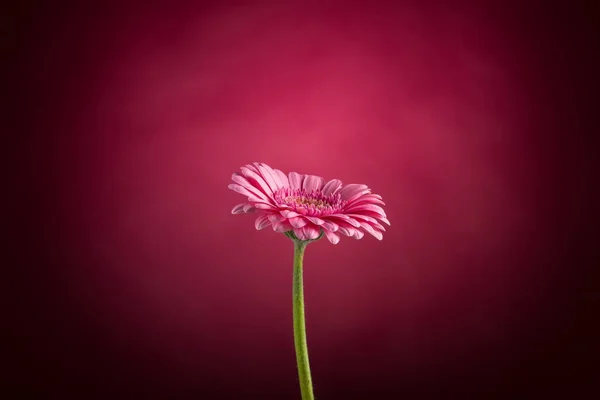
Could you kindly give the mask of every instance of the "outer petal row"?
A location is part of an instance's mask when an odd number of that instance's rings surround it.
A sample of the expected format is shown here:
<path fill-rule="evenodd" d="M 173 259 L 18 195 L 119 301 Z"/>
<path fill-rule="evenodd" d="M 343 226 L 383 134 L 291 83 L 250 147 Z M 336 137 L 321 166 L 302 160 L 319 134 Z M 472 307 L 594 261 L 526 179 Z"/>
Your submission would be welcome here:
<path fill-rule="evenodd" d="M 235 214 L 262 211 L 255 222 L 256 229 L 263 229 L 270 224 L 275 232 L 293 231 L 300 240 L 312 240 L 317 238 L 322 231 L 331 243 L 338 244 L 341 234 L 358 239 L 363 238 L 365 231 L 381 241 L 385 228 L 378 221 L 390 225 L 384 210 L 381 206 L 385 205 L 380 196 L 372 193 L 366 185 L 358 184 L 342 185 L 341 180 L 335 179 L 326 182 L 322 177 L 292 172 L 286 174 L 263 163 L 252 163 L 241 168 L 241 174 L 234 173 L 232 177 L 234 184 L 230 184 L 229 188 L 247 197 L 249 202 L 236 205 L 231 212 Z M 278 205 L 274 199 L 274 192 L 285 187 L 296 189 L 302 189 L 307 192 L 320 191 L 324 196 L 338 195 L 345 204 L 339 213 L 327 215 L 302 215 L 288 209 L 283 205 Z"/>
<path fill-rule="evenodd" d="M 313 240 L 317 238 L 320 234 L 320 229 L 317 228 L 312 225 L 307 225 L 300 228 L 294 228 L 294 233 L 298 239 L 303 240 Z"/>
<path fill-rule="evenodd" d="M 322 193 L 326 196 L 328 196 L 337 192 L 342 185 L 341 181 L 337 179 L 332 179 L 323 186 Z"/>

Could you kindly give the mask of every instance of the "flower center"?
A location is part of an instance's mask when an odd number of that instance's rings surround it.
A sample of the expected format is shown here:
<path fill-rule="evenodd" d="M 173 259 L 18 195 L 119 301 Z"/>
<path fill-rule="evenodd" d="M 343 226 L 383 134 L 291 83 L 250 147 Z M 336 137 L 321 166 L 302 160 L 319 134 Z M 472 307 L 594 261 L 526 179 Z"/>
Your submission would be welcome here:
<path fill-rule="evenodd" d="M 341 199 L 340 194 L 325 195 L 319 190 L 308 192 L 304 189 L 292 189 L 288 187 L 280 189 L 274 193 L 275 200 L 281 205 L 287 206 L 299 214 L 314 216 L 321 216 L 333 214 L 340 212 L 346 202 Z"/>

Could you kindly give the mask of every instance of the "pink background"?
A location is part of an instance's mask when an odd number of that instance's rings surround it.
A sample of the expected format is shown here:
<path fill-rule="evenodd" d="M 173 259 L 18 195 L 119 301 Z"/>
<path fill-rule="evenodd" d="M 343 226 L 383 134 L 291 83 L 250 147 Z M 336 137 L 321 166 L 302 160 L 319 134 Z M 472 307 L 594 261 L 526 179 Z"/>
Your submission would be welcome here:
<path fill-rule="evenodd" d="M 6 387 L 41 396 L 76 394 L 88 398 L 298 398 L 291 319 L 291 241 L 269 230 L 255 231 L 252 216 L 229 214 L 244 198 L 227 189 L 231 174 L 244 164 L 259 160 L 276 168 L 366 184 L 383 197 L 391 224 L 381 243 L 369 235 L 359 241 L 343 237 L 336 247 L 323 240 L 309 246 L 304 260 L 308 338 L 316 395 L 320 399 L 485 398 L 569 391 L 586 381 L 588 353 L 584 332 L 594 298 L 574 265 L 585 264 L 587 253 L 573 251 L 572 246 L 591 243 L 581 224 L 588 192 L 570 173 L 585 170 L 588 153 L 577 133 L 580 108 L 570 102 L 584 64 L 575 57 L 579 38 L 567 26 L 583 26 L 579 15 L 518 7 L 419 2 L 406 5 L 336 6 L 167 6 L 43 7 L 18 10 L 13 41 L 20 87 L 15 99 L 17 123 L 26 131 L 16 188 L 24 197 L 14 209 L 26 215 L 16 231 L 18 259 L 28 277 L 16 287 L 28 300 L 15 302 L 16 320 L 8 331 L 12 364 Z"/>

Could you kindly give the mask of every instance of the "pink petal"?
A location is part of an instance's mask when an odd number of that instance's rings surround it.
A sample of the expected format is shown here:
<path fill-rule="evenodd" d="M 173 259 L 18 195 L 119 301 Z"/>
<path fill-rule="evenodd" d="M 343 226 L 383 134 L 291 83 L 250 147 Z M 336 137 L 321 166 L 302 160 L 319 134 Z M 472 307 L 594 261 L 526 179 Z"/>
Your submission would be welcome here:
<path fill-rule="evenodd" d="M 314 224 L 319 226 L 324 224 L 325 222 L 325 221 L 319 218 L 311 216 L 305 216 L 306 220 L 307 219 Z"/>
<path fill-rule="evenodd" d="M 253 204 L 247 204 L 243 207 L 243 211 L 246 213 L 255 212 L 256 210 L 256 209 Z"/>
<path fill-rule="evenodd" d="M 259 173 L 259 171 L 256 167 L 256 164 L 258 164 L 258 162 L 254 162 L 251 164 L 247 164 L 246 167 L 257 173 Z"/>
<path fill-rule="evenodd" d="M 307 225 L 307 221 L 304 218 L 300 217 L 294 217 L 296 218 L 292 218 L 288 219 L 289 223 L 295 228 L 301 228 Z"/>
<path fill-rule="evenodd" d="M 354 238 L 358 240 L 363 238 L 364 236 L 364 232 L 360 231 L 361 230 L 356 230 L 353 236 Z"/>
<path fill-rule="evenodd" d="M 362 197 L 371 193 L 371 190 L 368 188 L 364 189 L 363 189 L 355 193 L 348 200 L 347 198 L 348 203 L 353 203 L 356 201 L 360 200 Z"/>
<path fill-rule="evenodd" d="M 255 186 L 243 176 L 237 173 L 234 173 L 231 178 L 234 182 L 243 187 L 256 196 L 261 198 L 266 201 L 270 201 L 269 197 L 263 193 L 260 189 Z"/>
<path fill-rule="evenodd" d="M 329 231 L 334 232 L 338 231 L 339 227 L 339 225 L 331 221 L 325 220 L 324 219 L 324 223 L 322 226 L 324 230 L 328 230 Z"/>
<path fill-rule="evenodd" d="M 275 206 L 261 202 L 256 202 L 252 205 L 258 209 L 265 210 L 276 210 L 277 208 Z M 254 200 L 251 196 L 248 201 L 255 201 L 256 199 L 255 197 Z"/>
<path fill-rule="evenodd" d="M 312 225 L 307 225 L 302 228 L 305 232 L 305 236 L 309 238 L 311 240 L 316 239 L 319 237 L 320 233 L 320 229 L 315 227 Z"/>
<path fill-rule="evenodd" d="M 262 176 L 265 180 L 273 192 L 277 191 L 278 189 L 282 187 L 280 180 L 276 173 L 272 169 L 272 168 L 265 164 L 261 163 L 256 163 L 255 165 L 259 170 Z"/>
<path fill-rule="evenodd" d="M 381 232 L 377 231 L 371 227 L 372 226 L 367 223 L 363 222 L 360 226 L 373 236 L 379 240 L 382 240 L 383 236 Z"/>
<path fill-rule="evenodd" d="M 234 207 L 231 212 L 233 214 L 238 214 L 246 212 L 244 210 L 244 208 L 245 206 L 249 204 L 245 203 L 242 203 L 235 206 Z"/>
<path fill-rule="evenodd" d="M 269 220 L 267 215 L 260 215 L 255 221 L 255 227 L 257 230 L 261 230 L 270 225 L 271 225 L 271 222 Z"/>
<path fill-rule="evenodd" d="M 341 188 L 338 192 L 343 200 L 347 200 L 351 198 L 357 194 L 358 193 L 360 193 L 365 190 L 369 190 L 367 186 L 362 184 L 350 184 Z"/>
<path fill-rule="evenodd" d="M 305 235 L 305 234 L 302 228 L 295 228 L 297 229 L 293 229 L 295 235 L 298 239 L 303 240 L 308 240 L 307 236 L 306 238 Z"/>
<path fill-rule="evenodd" d="M 327 238 L 332 244 L 336 244 L 339 242 L 340 238 L 336 233 L 328 231 L 329 230 L 324 230 L 325 234 Z"/>
<path fill-rule="evenodd" d="M 228 188 L 236 192 L 244 195 L 250 198 L 251 197 L 256 198 L 256 196 L 254 194 L 244 187 L 239 185 L 240 184 L 230 184 L 229 183 Z"/>
<path fill-rule="evenodd" d="M 347 229 L 355 229 L 360 227 L 360 222 L 359 224 L 357 220 L 356 222 L 358 223 L 358 227 L 356 227 L 343 220 L 338 220 L 336 223 L 338 227 L 338 231 L 340 227 L 343 227 Z M 334 231 L 335 233 L 335 230 Z"/>
<path fill-rule="evenodd" d="M 361 221 L 367 221 L 373 223 L 377 223 L 377 220 L 373 217 L 365 215 L 357 214 L 348 214 L 348 216 L 358 220 Z"/>
<path fill-rule="evenodd" d="M 342 182 L 340 180 L 336 179 L 332 179 L 323 186 L 322 193 L 326 196 L 328 196 L 334 193 L 342 186 Z"/>
<path fill-rule="evenodd" d="M 320 232 L 319 229 L 315 228 L 316 227 L 309 225 L 307 225 L 301 228 L 295 228 L 294 231 L 295 234 L 298 239 L 303 240 L 311 240 L 315 239 L 319 236 Z"/>
<path fill-rule="evenodd" d="M 378 222 L 374 217 L 369 216 L 365 215 L 353 214 L 349 214 L 349 216 L 356 219 L 360 221 L 365 221 L 369 223 L 374 227 L 382 231 L 385 231 L 385 228 L 380 224 Z"/>
<path fill-rule="evenodd" d="M 374 204 L 385 205 L 385 204 L 380 197 L 381 196 L 376 196 L 372 194 L 367 194 L 362 196 L 361 196 L 353 200 L 348 202 L 347 206 L 353 206 L 360 203 L 366 202 Z"/>
<path fill-rule="evenodd" d="M 250 183 L 256 182 L 256 186 L 271 199 L 273 195 L 273 192 L 270 187 L 260 175 L 252 170 L 247 166 L 241 168 L 243 175 L 247 178 Z"/>
<path fill-rule="evenodd" d="M 275 173 L 279 176 L 280 181 L 282 182 L 282 187 L 289 187 L 289 180 L 287 176 L 281 171 L 277 169 L 274 169 Z"/>
<path fill-rule="evenodd" d="M 269 219 L 272 223 L 285 221 L 287 219 L 279 214 L 269 214 L 268 217 Z"/>
<path fill-rule="evenodd" d="M 305 175 L 302 175 L 295 172 L 291 172 L 288 174 L 289 178 L 289 183 L 291 188 L 294 189 L 301 189 L 302 187 L 303 182 L 305 178 Z"/>
<path fill-rule="evenodd" d="M 355 235 L 356 229 L 349 227 L 339 226 L 339 232 L 340 232 L 349 237 L 353 237 Z"/>
<path fill-rule="evenodd" d="M 346 209 L 344 209 L 344 212 L 351 212 L 355 214 L 363 214 L 362 211 L 370 211 L 382 216 L 382 217 L 386 217 L 385 211 L 379 206 L 372 204 L 360 204 L 360 205 Z"/>
<path fill-rule="evenodd" d="M 345 214 L 333 214 L 328 216 L 330 218 L 336 218 L 349 224 L 355 227 L 360 227 L 360 223 L 354 219 Z"/>
<path fill-rule="evenodd" d="M 268 205 L 271 207 L 275 207 L 275 206 L 271 204 L 271 202 L 263 200 L 263 199 L 253 195 L 248 197 L 248 201 L 252 203 L 259 203 Z"/>
<path fill-rule="evenodd" d="M 289 222 L 288 223 L 288 219 L 280 222 L 272 222 L 273 230 L 280 233 L 286 232 L 292 230 L 293 228 Z"/>
<path fill-rule="evenodd" d="M 279 213 L 286 218 L 292 218 L 300 216 L 301 215 L 293 211 L 289 210 L 283 210 Z"/>
<path fill-rule="evenodd" d="M 377 218 L 378 219 L 387 224 L 388 226 L 391 225 L 389 221 L 386 217 L 384 217 L 377 213 L 370 211 L 362 210 L 364 211 L 360 211 L 361 214 Z"/>
<path fill-rule="evenodd" d="M 315 190 L 321 190 L 325 183 L 324 178 L 316 176 L 312 175 L 307 175 L 304 180 L 303 183 L 303 189 L 304 189 L 309 193 Z"/>

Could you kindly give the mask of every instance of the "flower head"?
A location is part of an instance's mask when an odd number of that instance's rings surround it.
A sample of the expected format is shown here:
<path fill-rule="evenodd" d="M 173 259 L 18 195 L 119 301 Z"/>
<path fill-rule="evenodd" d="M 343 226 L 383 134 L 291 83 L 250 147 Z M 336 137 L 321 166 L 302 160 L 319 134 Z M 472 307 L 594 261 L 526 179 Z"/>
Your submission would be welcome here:
<path fill-rule="evenodd" d="M 381 205 L 385 205 L 380 195 L 372 194 L 368 186 L 361 184 L 353 184 L 343 185 L 337 178 L 326 182 L 322 177 L 291 172 L 288 175 L 263 163 L 254 163 L 241 167 L 241 174 L 235 172 L 231 177 L 234 182 L 229 188 L 247 197 L 248 202 L 236 205 L 232 210 L 232 214 L 256 212 L 260 214 L 254 223 L 257 230 L 271 225 L 274 231 L 284 233 L 292 233 L 299 240 L 314 240 L 324 234 L 332 244 L 338 244 L 341 234 L 361 240 L 365 230 L 379 240 L 383 237 L 382 232 L 386 230 L 377 220 L 390 224 Z"/>

